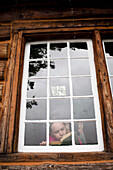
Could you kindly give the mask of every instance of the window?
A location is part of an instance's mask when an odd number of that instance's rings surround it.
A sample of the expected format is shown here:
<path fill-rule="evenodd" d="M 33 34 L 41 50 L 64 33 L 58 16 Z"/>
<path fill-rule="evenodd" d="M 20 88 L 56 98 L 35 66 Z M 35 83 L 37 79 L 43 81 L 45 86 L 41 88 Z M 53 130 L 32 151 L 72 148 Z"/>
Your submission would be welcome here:
<path fill-rule="evenodd" d="M 102 133 L 100 112 L 99 107 L 98 94 L 96 80 L 95 68 L 93 54 L 93 48 L 91 40 L 69 40 L 67 41 L 59 41 L 37 42 L 31 42 L 26 44 L 25 51 L 24 67 L 22 88 L 21 107 L 20 123 L 19 140 L 18 150 L 21 152 L 73 152 L 96 151 L 103 151 L 103 140 Z"/>
<path fill-rule="evenodd" d="M 113 98 L 113 67 L 112 69 L 113 65 L 113 40 L 104 40 L 103 42 L 104 50 L 106 61 L 108 71 L 110 83 L 112 95 Z"/>

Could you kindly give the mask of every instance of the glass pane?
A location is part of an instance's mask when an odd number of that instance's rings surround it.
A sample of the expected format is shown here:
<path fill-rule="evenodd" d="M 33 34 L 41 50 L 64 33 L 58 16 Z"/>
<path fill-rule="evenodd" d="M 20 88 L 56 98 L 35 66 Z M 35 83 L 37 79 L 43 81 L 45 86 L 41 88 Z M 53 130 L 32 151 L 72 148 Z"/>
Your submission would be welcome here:
<path fill-rule="evenodd" d="M 46 124 L 44 123 L 25 123 L 25 143 L 23 144 L 31 146 L 32 145 L 42 145 L 40 144 L 44 141 L 46 141 Z"/>
<path fill-rule="evenodd" d="M 74 125 L 75 131 L 75 143 L 76 145 L 80 145 L 87 144 L 87 145 L 90 144 L 98 144 L 97 140 L 96 127 L 96 123 L 94 121 L 88 122 L 89 121 L 83 122 L 82 122 L 78 121 L 80 122 L 75 122 L 75 127 Z"/>
<path fill-rule="evenodd" d="M 34 45 L 31 45 L 30 52 L 30 59 L 36 59 L 43 58 L 47 58 L 47 44 L 38 44 Z"/>
<path fill-rule="evenodd" d="M 68 75 L 68 60 L 64 59 L 66 60 L 60 59 L 62 60 L 52 60 L 50 63 L 50 76 L 63 76 Z"/>
<path fill-rule="evenodd" d="M 76 96 L 93 95 L 92 94 L 91 79 L 90 77 L 82 77 L 78 78 L 72 78 L 73 88 L 73 95 Z"/>
<path fill-rule="evenodd" d="M 73 107 L 74 119 L 88 119 L 95 118 L 94 105 L 93 98 L 85 98 L 81 99 L 73 99 Z"/>
<path fill-rule="evenodd" d="M 70 119 L 71 118 L 70 115 L 71 117 L 70 108 L 70 99 L 51 99 L 50 102 L 50 119 L 54 120 L 61 119 Z"/>
<path fill-rule="evenodd" d="M 46 107 L 47 103 L 46 100 L 27 100 L 26 105 L 26 120 L 45 120 L 46 119 L 47 105 Z"/>
<path fill-rule="evenodd" d="M 107 59 L 109 71 L 110 75 L 113 75 L 113 59 Z"/>
<path fill-rule="evenodd" d="M 56 97 L 61 96 L 69 96 L 69 79 L 67 78 L 51 78 L 50 81 L 50 96 Z"/>
<path fill-rule="evenodd" d="M 50 44 L 50 57 L 53 58 L 67 58 L 67 44 L 65 43 L 53 43 L 55 44 Z"/>
<path fill-rule="evenodd" d="M 112 94 L 113 96 L 113 77 L 110 77 L 111 82 L 111 86 Z"/>
<path fill-rule="evenodd" d="M 47 96 L 47 80 L 45 79 L 31 79 L 33 80 L 28 80 L 27 95 L 27 97 L 35 98 L 36 97 L 43 97 Z"/>
<path fill-rule="evenodd" d="M 111 57 L 109 56 L 113 57 L 113 42 L 104 42 L 105 48 L 105 50 L 107 57 Z"/>
<path fill-rule="evenodd" d="M 55 123 L 50 123 L 50 132 L 49 139 L 50 145 L 72 145 L 72 140 L 71 125 L 70 123 L 58 122 L 53 122 Z"/>
<path fill-rule="evenodd" d="M 71 71 L 72 75 L 90 75 L 90 73 L 89 60 L 87 59 L 71 59 Z"/>
<path fill-rule="evenodd" d="M 47 61 L 36 61 L 32 62 L 29 62 L 29 77 L 36 76 L 47 76 Z"/>
<path fill-rule="evenodd" d="M 88 57 L 88 52 L 87 43 L 85 42 L 76 42 L 74 43 L 70 43 L 70 55 L 72 58 L 76 57 L 74 58 L 83 57 Z"/>

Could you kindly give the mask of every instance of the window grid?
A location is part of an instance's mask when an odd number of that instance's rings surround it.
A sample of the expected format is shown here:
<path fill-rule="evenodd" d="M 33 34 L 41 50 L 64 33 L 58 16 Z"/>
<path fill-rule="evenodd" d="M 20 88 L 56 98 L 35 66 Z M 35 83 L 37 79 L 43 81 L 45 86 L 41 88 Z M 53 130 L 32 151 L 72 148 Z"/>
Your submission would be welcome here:
<path fill-rule="evenodd" d="M 93 119 L 74 119 L 73 114 L 73 99 L 88 98 L 96 98 L 94 96 L 93 87 L 92 90 L 92 95 L 74 96 L 73 93 L 72 82 L 72 78 L 74 78 L 79 77 L 77 78 L 86 77 L 90 77 L 91 79 L 91 84 L 93 84 L 92 80 L 91 65 L 91 61 L 89 61 L 90 69 L 90 75 L 71 75 L 71 61 L 69 43 L 70 45 L 71 41 L 67 42 L 67 52 L 68 58 L 58 58 L 60 59 L 64 59 L 68 60 L 68 65 L 69 75 L 65 76 L 50 76 L 50 59 L 51 61 L 50 54 L 50 42 L 47 43 L 47 59 L 28 59 L 28 64 L 29 66 L 29 62 L 34 61 L 38 61 L 47 60 L 48 64 L 47 71 L 47 77 L 32 77 L 26 76 L 28 77 L 27 80 L 38 79 L 47 79 L 47 97 L 36 97 L 35 100 L 42 99 L 40 100 L 46 99 L 47 101 L 47 120 L 28 120 L 24 119 L 24 132 L 25 130 L 25 123 L 31 123 L 29 122 L 36 123 L 46 123 L 47 127 L 47 132 L 46 136 L 47 140 L 47 145 L 46 147 L 49 146 L 49 123 L 54 122 L 71 122 L 72 132 L 72 145 L 76 146 L 75 145 L 74 136 L 74 122 L 83 121 L 83 122 L 90 121 L 97 121 L 96 116 L 96 112 L 95 114 L 95 118 Z M 50 110 L 49 105 L 49 100 L 52 99 L 56 99 L 54 98 L 64 99 L 62 98 L 69 99 L 70 99 L 71 103 L 71 119 L 65 120 L 50 120 L 49 117 Z M 49 81 L 52 78 L 69 78 L 70 96 L 57 97 L 53 97 L 49 95 L 50 90 L 50 86 Z M 90 58 L 88 53 L 88 56 L 89 57 L 78 57 L 80 58 L 76 57 L 72 58 L 73 59 L 86 59 L 84 58 L 91 60 L 91 56 Z M 25 97 L 25 101 L 26 101 L 30 99 L 35 99 L 31 97 Z M 88 52 L 90 51 L 89 44 L 86 40 L 85 42 L 87 42 L 88 48 Z M 57 58 L 52 58 L 52 60 L 57 60 Z M 31 148 L 34 148 L 34 146 L 31 146 Z M 81 146 L 77 146 L 78 148 Z M 45 146 L 43 146 L 44 149 Z M 24 148 L 24 143 L 23 146 Z M 39 145 L 38 148 L 40 147 Z M 54 148 L 53 145 L 52 147 Z M 30 55 L 30 52 L 29 53 Z M 23 134 L 24 136 L 24 133 Z M 97 138 L 98 140 L 98 137 Z M 83 147 L 84 149 L 84 146 Z M 87 146 L 86 147 L 87 149 Z M 91 147 L 92 149 L 92 146 Z"/>

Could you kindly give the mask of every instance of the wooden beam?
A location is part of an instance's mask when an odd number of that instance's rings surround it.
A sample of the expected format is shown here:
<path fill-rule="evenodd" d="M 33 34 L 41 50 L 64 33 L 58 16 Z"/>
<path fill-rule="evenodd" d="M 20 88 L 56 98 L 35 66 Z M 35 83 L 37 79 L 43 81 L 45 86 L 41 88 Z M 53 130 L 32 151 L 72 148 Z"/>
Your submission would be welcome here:
<path fill-rule="evenodd" d="M 97 63 L 96 64 L 98 69 L 97 73 L 98 71 L 99 80 L 101 88 L 101 94 L 103 107 L 105 120 L 104 125 L 106 128 L 106 133 L 107 131 L 106 137 L 107 135 L 107 141 L 109 146 L 109 150 L 113 152 L 113 110 L 112 99 L 110 87 L 108 76 L 108 74 L 106 64 L 103 48 L 101 39 L 100 32 L 97 30 L 95 30 L 94 33 L 94 39 L 95 55 Z"/>
<path fill-rule="evenodd" d="M 44 162 L 57 162 L 57 163 L 63 162 L 67 163 L 65 162 L 74 162 L 72 163 L 80 162 L 97 161 L 105 161 L 109 160 L 113 161 L 113 153 L 103 152 L 80 152 L 82 153 L 78 152 L 80 153 L 18 153 L 4 154 L 0 154 L 0 163 L 3 162 L 11 163 L 12 162 L 41 162 L 39 163 Z"/>
<path fill-rule="evenodd" d="M 17 93 L 16 95 L 17 89 L 18 79 L 19 67 L 20 59 L 21 47 L 21 43 L 22 33 L 18 33 L 20 34 L 14 34 L 12 39 L 12 43 L 11 47 L 10 56 L 8 60 L 7 69 L 7 75 L 6 77 L 4 90 L 3 97 L 3 102 L 2 113 L 3 117 L 2 126 L 2 135 L 1 144 L 1 148 L 0 152 L 12 152 L 13 135 L 14 129 L 15 113 L 16 107 L 16 103 Z"/>

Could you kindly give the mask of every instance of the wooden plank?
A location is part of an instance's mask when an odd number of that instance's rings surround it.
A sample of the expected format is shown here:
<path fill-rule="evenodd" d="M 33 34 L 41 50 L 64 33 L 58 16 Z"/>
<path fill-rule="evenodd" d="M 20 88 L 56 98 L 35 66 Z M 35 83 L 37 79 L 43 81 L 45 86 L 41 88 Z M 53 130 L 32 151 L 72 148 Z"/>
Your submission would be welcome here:
<path fill-rule="evenodd" d="M 7 59 L 8 57 L 8 45 L 10 44 L 7 43 L 5 44 L 0 44 L 0 59 Z"/>
<path fill-rule="evenodd" d="M 0 14 L 0 21 L 3 22 L 10 22 L 16 20 L 32 20 L 37 19 L 35 20 L 43 19 L 56 18 L 54 19 L 63 18 L 61 19 L 70 18 L 74 18 L 72 19 L 79 18 L 92 18 L 97 17 L 113 17 L 113 10 L 109 8 L 110 9 L 106 9 L 88 8 L 76 8 L 72 7 L 72 8 L 67 7 L 67 9 L 60 8 L 58 9 L 51 7 L 52 8 L 47 8 L 43 6 L 43 8 L 42 9 L 35 5 L 34 7 L 24 8 L 22 8 L 18 6 L 16 7 L 16 11 L 14 8 L 10 9 L 4 9 Z"/>
<path fill-rule="evenodd" d="M 95 49 L 95 56 L 97 59 L 97 64 L 96 62 L 98 69 L 98 73 L 101 89 L 102 105 L 103 105 L 104 113 L 105 120 L 104 125 L 106 128 L 107 143 L 109 148 L 109 150 L 113 152 L 113 109 L 111 92 L 110 87 L 108 76 L 107 68 L 106 65 L 104 53 L 102 45 L 101 37 L 99 32 L 97 29 L 94 33 L 94 41 L 95 45 L 94 43 Z"/>
<path fill-rule="evenodd" d="M 58 169 L 69 170 L 73 170 L 78 169 L 76 170 L 84 169 L 84 170 L 88 169 L 86 170 L 90 169 L 88 170 L 95 169 L 93 170 L 100 169 L 104 170 L 111 169 L 112 169 L 113 165 L 113 162 L 109 161 L 103 162 L 98 162 L 94 161 L 96 162 L 88 162 L 82 163 L 84 162 L 79 163 L 69 162 L 70 163 L 60 162 L 62 163 L 56 162 L 47 162 L 39 163 L 41 162 L 33 163 L 35 162 L 29 163 L 30 162 L 24 163 L 10 163 L 12 164 L 5 163 L 1 163 L 1 164 L 0 168 L 6 170 L 18 170 L 22 169 L 26 170 L 30 169 L 31 170 L 31 169 L 36 170 L 43 169 L 50 170 L 48 169 L 53 169 L 57 170 L 56 169 L 60 170 Z"/>
<path fill-rule="evenodd" d="M 9 153 L 13 152 L 11 151 L 13 150 L 12 145 L 14 141 L 13 142 L 14 138 L 13 140 L 14 134 L 14 129 L 15 131 L 14 125 L 16 120 L 15 119 L 16 110 L 17 98 L 18 87 L 20 72 L 20 65 L 21 57 L 22 53 L 21 55 L 22 45 L 22 32 L 20 32 L 18 36 L 17 47 L 16 56 L 14 57 L 16 57 L 14 69 L 13 81 L 12 88 L 13 89 L 11 101 L 10 119 L 9 120 L 9 130 L 8 134 L 9 132 L 8 137 L 9 135 L 8 141 L 7 152 Z M 12 52 L 13 54 L 13 51 Z"/>
<path fill-rule="evenodd" d="M 11 101 L 12 93 L 15 88 L 15 86 L 13 90 L 13 88 L 14 84 L 13 86 L 14 81 L 13 83 L 14 71 L 15 63 L 17 47 L 18 38 L 18 34 L 17 34 L 13 36 L 11 47 L 11 54 L 8 60 L 7 65 L 6 71 L 7 73 L 5 81 L 5 83 L 3 95 L 3 99 L 2 116 L 2 123 L 1 128 L 2 126 L 2 132 L 1 145 L 0 152 L 7 152 L 7 146 L 9 135 L 8 137 L 9 133 L 9 125 L 10 121 L 11 107 Z M 11 129 L 12 130 L 13 126 Z"/>
<path fill-rule="evenodd" d="M 53 162 L 51 161 L 58 162 L 80 162 L 97 161 L 105 161 L 109 160 L 113 161 L 113 153 L 103 152 L 88 152 L 90 153 L 86 152 L 87 153 L 83 152 L 82 153 L 78 152 L 80 153 L 18 153 L 4 154 L 0 154 L 0 163 L 3 162 L 10 162 L 8 163 L 15 162 L 46 162 L 44 161 L 49 162 Z"/>
<path fill-rule="evenodd" d="M 0 100 L 2 100 L 2 95 L 3 89 L 3 85 L 4 84 L 0 83 Z"/>
<path fill-rule="evenodd" d="M 20 61 L 19 74 L 19 81 L 17 89 L 17 100 L 16 104 L 17 102 L 16 107 L 16 109 L 15 122 L 14 121 L 15 125 L 13 126 L 15 126 L 14 131 L 13 148 L 13 152 L 15 152 L 13 153 L 18 152 L 18 142 L 19 128 L 20 113 L 20 109 L 21 95 L 21 88 L 22 84 L 23 70 L 24 57 L 25 45 L 25 40 L 23 36 L 22 41 L 22 45 L 20 46 L 22 46 L 21 50 L 22 48 L 21 53 Z"/>
<path fill-rule="evenodd" d="M 4 80 L 4 75 L 7 61 L 0 61 L 0 80 Z"/>
<path fill-rule="evenodd" d="M 98 18 L 100 19 L 96 18 L 90 18 L 88 19 L 63 19 L 63 20 L 61 19 L 57 20 L 59 19 L 53 20 L 54 19 L 48 20 L 40 20 L 36 21 L 38 20 L 21 21 L 23 20 L 19 21 L 14 21 L 12 25 L 12 29 L 14 33 L 15 30 L 15 32 L 19 30 L 28 30 L 45 29 L 50 29 L 59 28 L 61 29 L 66 28 L 64 29 L 73 28 L 77 28 L 82 29 L 84 27 L 89 27 L 89 30 L 91 26 L 92 28 L 97 27 L 106 27 L 104 28 L 111 26 L 109 27 L 113 26 L 113 18 Z"/>
<path fill-rule="evenodd" d="M 6 38 L 7 36 L 7 38 L 10 37 L 11 24 L 0 24 L 0 39 Z"/>

